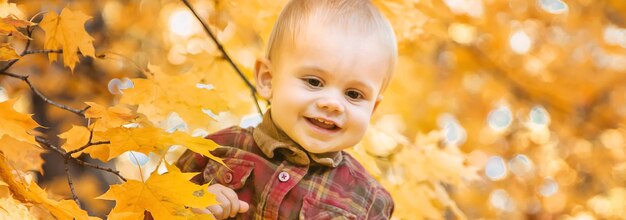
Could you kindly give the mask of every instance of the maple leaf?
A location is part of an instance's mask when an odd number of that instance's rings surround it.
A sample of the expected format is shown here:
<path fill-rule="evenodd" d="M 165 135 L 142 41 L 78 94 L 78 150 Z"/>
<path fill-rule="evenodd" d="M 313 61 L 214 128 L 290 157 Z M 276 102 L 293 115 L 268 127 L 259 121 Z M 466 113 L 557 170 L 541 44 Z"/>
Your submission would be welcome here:
<path fill-rule="evenodd" d="M 134 151 L 141 152 L 148 155 L 151 152 L 157 152 L 163 148 L 164 143 L 160 142 L 161 136 L 163 133 L 160 129 L 155 127 L 133 128 L 118 127 L 110 129 L 104 132 L 98 132 L 98 135 L 110 140 L 110 144 L 106 145 L 92 146 L 95 148 L 108 147 L 109 151 L 108 160 L 116 157 L 127 151 Z"/>
<path fill-rule="evenodd" d="M 82 210 L 73 200 L 64 200 L 58 201 L 49 199 L 47 193 L 34 182 L 30 182 L 28 183 L 20 177 L 13 175 L 14 170 L 8 165 L 6 157 L 4 153 L 0 152 L 0 178 L 6 183 L 16 199 L 25 202 L 29 202 L 43 205 L 48 210 L 57 218 L 63 220 L 78 219 L 80 220 L 93 219 L 88 216 L 86 211 Z"/>
<path fill-rule="evenodd" d="M 0 44 L 0 61 L 7 61 L 15 59 L 19 59 L 20 57 L 15 51 L 15 49 L 8 43 L 4 43 Z"/>
<path fill-rule="evenodd" d="M 131 120 L 137 117 L 130 109 L 120 106 L 115 106 L 107 108 L 101 105 L 91 102 L 84 102 L 91 107 L 85 111 L 85 117 L 98 119 L 98 123 L 96 123 L 95 130 L 105 130 L 111 128 L 119 127 L 127 123 Z"/>
<path fill-rule="evenodd" d="M 41 157 L 41 153 L 45 152 L 45 150 L 36 145 L 25 142 L 19 141 L 9 136 L 3 136 L 0 140 L 0 149 L 7 157 L 10 163 L 15 169 L 24 171 L 31 170 L 38 171 L 43 174 L 42 165 L 44 161 Z"/>
<path fill-rule="evenodd" d="M 10 35 L 20 39 L 31 39 L 31 38 L 25 35 L 16 28 L 25 28 L 29 26 L 34 25 L 35 24 L 29 21 L 18 19 L 12 16 L 1 18 L 0 19 L 0 35 Z"/>
<path fill-rule="evenodd" d="M 37 219 L 36 217 L 31 214 L 26 206 L 22 203 L 21 202 L 10 197 L 6 198 L 0 198 L 0 216 L 2 216 L 2 219 L 19 219 L 26 220 L 24 219 L 32 220 L 30 219 L 34 220 Z"/>
<path fill-rule="evenodd" d="M 17 99 L 12 99 L 4 102 L 0 102 L 0 138 L 6 135 L 13 137 L 17 140 L 22 141 L 33 144 L 37 144 L 34 137 L 28 132 L 32 132 L 34 128 L 39 126 L 32 118 L 30 114 L 26 114 L 20 113 L 14 110 L 13 106 Z"/>
<path fill-rule="evenodd" d="M 19 9 L 15 3 L 8 3 L 8 0 L 0 0 L 0 18 L 3 18 L 8 16 L 13 15 L 19 18 L 23 18 L 24 16 L 23 12 Z"/>
<path fill-rule="evenodd" d="M 133 88 L 124 90 L 121 103 L 135 105 L 139 106 L 137 111 L 146 115 L 149 119 L 157 124 L 168 116 L 172 112 L 177 112 L 184 121 L 190 124 L 190 127 L 207 127 L 212 120 L 210 116 L 203 112 L 203 110 L 210 110 L 215 114 L 226 110 L 224 101 L 219 97 L 215 91 L 197 87 L 198 80 L 194 78 L 191 74 L 173 75 L 169 75 L 164 73 L 154 66 L 148 66 L 154 75 L 147 79 L 131 79 L 134 85 Z"/>
<path fill-rule="evenodd" d="M 73 71 L 75 65 L 79 60 L 77 53 L 79 50 L 85 56 L 95 57 L 95 50 L 93 46 L 93 38 L 84 30 L 84 23 L 91 18 L 79 11 L 74 12 L 67 8 L 64 8 L 59 16 L 54 12 L 48 12 L 39 25 L 45 32 L 45 36 L 44 49 L 51 50 L 63 49 L 63 53 L 64 65 L 69 67 Z M 51 62 L 56 61 L 57 57 L 57 53 L 49 53 L 48 56 Z"/>
<path fill-rule="evenodd" d="M 116 204 L 109 217 L 118 217 L 121 219 L 133 213 L 142 213 L 146 210 L 151 212 L 152 216 L 156 219 L 186 219 L 194 215 L 189 208 L 204 208 L 211 205 L 218 204 L 215 196 L 207 191 L 208 184 L 202 185 L 196 185 L 188 180 L 198 173 L 182 173 L 176 167 L 165 163 L 169 172 L 161 175 L 154 171 L 145 182 L 130 180 L 124 183 L 116 185 L 112 185 L 108 191 L 102 195 L 97 199 L 115 200 Z"/>
<path fill-rule="evenodd" d="M 66 140 L 62 147 L 67 152 L 75 150 L 85 145 L 89 140 L 90 132 L 88 128 L 81 126 L 75 126 L 73 125 L 71 129 L 59 135 L 58 137 Z M 78 156 L 79 154 L 84 153 L 90 154 L 92 158 L 98 159 L 102 161 L 107 161 L 109 154 L 109 147 L 98 147 L 92 146 L 87 148 L 80 152 L 77 152 Z M 102 141 L 103 139 L 95 134 L 92 138 L 92 142 Z"/>
<path fill-rule="evenodd" d="M 109 153 L 108 158 L 104 161 L 107 161 L 118 156 L 127 151 L 135 151 L 147 154 L 151 152 L 158 152 L 167 150 L 171 145 L 182 145 L 193 151 L 206 156 L 218 162 L 223 164 L 222 160 L 209 153 L 220 146 L 211 140 L 200 137 L 194 137 L 183 132 L 168 133 L 159 128 L 151 126 L 146 127 L 132 128 L 119 127 L 110 129 L 104 132 L 97 132 L 98 136 L 109 140 L 111 144 L 93 146 L 89 148 L 108 148 Z"/>

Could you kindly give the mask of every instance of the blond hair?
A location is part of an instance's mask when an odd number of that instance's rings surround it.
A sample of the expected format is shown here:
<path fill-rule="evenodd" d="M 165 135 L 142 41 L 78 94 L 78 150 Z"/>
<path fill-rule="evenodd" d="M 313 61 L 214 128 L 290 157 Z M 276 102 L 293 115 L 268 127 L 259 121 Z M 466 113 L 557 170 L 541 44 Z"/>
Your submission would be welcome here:
<path fill-rule="evenodd" d="M 282 45 L 288 42 L 295 42 L 298 34 L 311 18 L 319 18 L 321 22 L 332 22 L 332 25 L 339 25 L 349 31 L 357 31 L 360 35 L 377 37 L 383 45 L 390 49 L 390 68 L 383 84 L 382 92 L 387 85 L 395 68 L 397 60 L 397 50 L 396 39 L 392 28 L 388 21 L 372 3 L 370 0 L 291 0 L 282 10 L 272 30 L 265 55 L 267 59 L 275 61 Z"/>

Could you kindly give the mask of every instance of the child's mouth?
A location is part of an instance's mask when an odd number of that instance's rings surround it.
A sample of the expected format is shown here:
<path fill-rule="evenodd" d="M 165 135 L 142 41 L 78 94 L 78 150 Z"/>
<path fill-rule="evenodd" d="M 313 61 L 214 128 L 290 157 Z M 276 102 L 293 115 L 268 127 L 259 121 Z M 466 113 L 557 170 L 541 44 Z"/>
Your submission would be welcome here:
<path fill-rule="evenodd" d="M 326 120 L 319 118 L 310 118 L 306 117 L 307 120 L 313 125 L 326 130 L 336 130 L 340 128 L 331 121 Z"/>

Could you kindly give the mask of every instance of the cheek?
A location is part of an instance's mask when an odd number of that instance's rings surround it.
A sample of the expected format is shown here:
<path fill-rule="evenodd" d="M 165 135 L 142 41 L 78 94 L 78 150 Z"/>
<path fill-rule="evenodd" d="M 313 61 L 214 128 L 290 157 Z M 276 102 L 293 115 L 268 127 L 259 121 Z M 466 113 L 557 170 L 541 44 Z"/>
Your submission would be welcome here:
<path fill-rule="evenodd" d="M 362 108 L 357 111 L 353 111 L 353 112 L 350 117 L 350 124 L 353 129 L 353 134 L 362 137 L 366 131 L 368 126 L 371 114 L 371 110 L 366 110 L 366 108 Z"/>

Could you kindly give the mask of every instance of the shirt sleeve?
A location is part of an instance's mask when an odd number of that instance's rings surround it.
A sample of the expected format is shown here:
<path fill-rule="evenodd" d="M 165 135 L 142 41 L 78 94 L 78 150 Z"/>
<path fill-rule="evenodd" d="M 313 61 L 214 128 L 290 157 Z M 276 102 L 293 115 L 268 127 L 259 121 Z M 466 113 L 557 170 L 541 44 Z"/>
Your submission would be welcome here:
<path fill-rule="evenodd" d="M 202 172 L 206 166 L 209 159 L 200 154 L 194 152 L 190 150 L 186 150 L 179 158 L 174 164 L 183 172 L 200 172 L 199 174 L 193 177 L 190 181 L 199 184 L 203 184 L 207 182 L 204 180 Z"/>
<path fill-rule="evenodd" d="M 373 197 L 374 197 L 370 207 L 367 212 L 367 219 L 390 219 L 394 209 L 394 203 L 389 193 L 385 189 L 381 188 L 376 188 Z"/>

